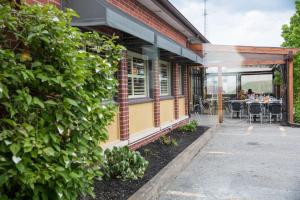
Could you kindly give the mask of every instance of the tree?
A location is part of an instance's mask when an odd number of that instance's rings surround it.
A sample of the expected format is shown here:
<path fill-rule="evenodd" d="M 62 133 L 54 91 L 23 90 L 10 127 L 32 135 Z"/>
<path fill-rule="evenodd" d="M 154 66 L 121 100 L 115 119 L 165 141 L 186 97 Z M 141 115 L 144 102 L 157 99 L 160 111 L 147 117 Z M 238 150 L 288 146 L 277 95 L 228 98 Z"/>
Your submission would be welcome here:
<path fill-rule="evenodd" d="M 296 13 L 292 16 L 290 20 L 290 24 L 286 24 L 282 26 L 282 36 L 284 39 L 282 46 L 285 47 L 300 48 L 300 1 L 296 1 L 295 3 L 296 7 Z M 295 120 L 300 123 L 300 56 L 298 53 L 294 58 L 294 94 L 295 112 L 296 110 L 295 116 Z"/>
<path fill-rule="evenodd" d="M 99 143 L 107 138 L 106 126 L 114 117 L 114 106 L 111 102 L 116 90 L 117 81 L 114 77 L 123 47 L 115 44 L 116 38 L 111 39 L 101 36 L 94 32 L 82 32 L 77 28 L 71 26 L 72 17 L 78 17 L 74 11 L 68 9 L 64 12 L 54 6 L 24 5 L 16 6 L 8 1 L 0 0 L 0 199 L 76 199 L 78 195 L 93 194 L 93 180 L 95 176 L 102 176 L 98 166 L 102 163 L 103 153 Z"/>

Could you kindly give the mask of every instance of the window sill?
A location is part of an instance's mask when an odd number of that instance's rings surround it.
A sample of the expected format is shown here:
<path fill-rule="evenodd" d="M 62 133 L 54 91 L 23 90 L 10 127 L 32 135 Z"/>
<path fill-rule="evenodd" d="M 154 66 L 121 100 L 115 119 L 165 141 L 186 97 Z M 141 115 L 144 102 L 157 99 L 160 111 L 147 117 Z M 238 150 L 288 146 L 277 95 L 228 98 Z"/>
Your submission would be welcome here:
<path fill-rule="evenodd" d="M 154 100 L 148 97 L 144 97 L 140 98 L 136 98 L 128 99 L 128 103 L 129 105 L 140 104 L 144 103 L 153 102 Z"/>
<path fill-rule="evenodd" d="M 168 96 L 170 95 L 166 96 L 160 96 L 160 100 L 167 100 L 174 99 L 174 96 Z"/>

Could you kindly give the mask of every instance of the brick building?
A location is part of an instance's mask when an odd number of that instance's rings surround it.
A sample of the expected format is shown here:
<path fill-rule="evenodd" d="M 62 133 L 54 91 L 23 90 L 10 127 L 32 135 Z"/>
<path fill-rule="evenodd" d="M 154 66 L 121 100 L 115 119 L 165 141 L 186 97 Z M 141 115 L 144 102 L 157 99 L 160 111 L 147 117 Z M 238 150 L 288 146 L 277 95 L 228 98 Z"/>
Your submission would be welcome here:
<path fill-rule="evenodd" d="M 120 38 L 120 43 L 128 49 L 123 54 L 118 75 L 119 82 L 118 103 L 119 111 L 116 116 L 115 121 L 108 127 L 109 133 L 109 140 L 107 145 L 123 145 L 128 144 L 132 147 L 135 148 L 157 138 L 182 124 L 187 123 L 188 119 L 189 91 L 188 69 L 190 65 L 200 65 L 203 59 L 189 48 L 190 42 L 206 43 L 208 42 L 195 27 L 192 26 L 168 1 L 148 0 L 100 0 L 75 1 L 66 1 L 62 4 L 62 8 L 69 7 L 77 11 L 81 17 L 73 20 L 73 25 L 81 28 L 84 30 L 94 30 L 107 35 L 117 34 Z"/>
<path fill-rule="evenodd" d="M 155 139 L 177 127 L 188 122 L 190 107 L 193 103 L 193 96 L 198 93 L 203 94 L 203 79 L 204 71 L 201 67 L 205 66 L 203 54 L 203 46 L 210 45 L 208 40 L 167 0 L 72 0 L 65 1 L 52 0 L 27 0 L 28 3 L 53 3 L 62 9 L 71 8 L 77 11 L 80 17 L 73 20 L 73 25 L 79 27 L 83 30 L 93 30 L 106 35 L 118 35 L 120 43 L 128 49 L 122 53 L 123 57 L 120 64 L 118 74 L 119 85 L 118 98 L 118 112 L 113 123 L 108 126 L 109 141 L 104 145 L 108 146 L 121 145 L 129 145 L 134 149 Z M 284 56 L 289 53 L 289 49 L 277 48 L 269 48 L 265 49 L 242 47 L 233 47 L 243 49 L 238 53 L 251 54 L 248 59 L 245 55 L 245 64 L 249 65 L 270 64 L 287 64 Z M 273 57 L 280 51 L 280 62 Z M 222 116 L 222 103 L 219 103 L 219 115 Z M 273 55 L 272 60 L 265 60 L 267 55 Z M 222 102 L 222 95 L 218 95 L 219 102 Z M 293 100 L 289 97 L 289 103 Z M 292 108 L 290 104 L 290 113 Z"/>

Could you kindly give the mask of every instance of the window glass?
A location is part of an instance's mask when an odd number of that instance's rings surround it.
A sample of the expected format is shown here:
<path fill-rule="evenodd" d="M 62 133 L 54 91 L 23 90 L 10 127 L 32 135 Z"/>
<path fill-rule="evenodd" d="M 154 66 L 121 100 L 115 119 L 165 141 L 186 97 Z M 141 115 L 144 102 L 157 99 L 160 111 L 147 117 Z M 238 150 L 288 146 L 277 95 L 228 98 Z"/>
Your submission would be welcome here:
<path fill-rule="evenodd" d="M 179 66 L 179 95 L 183 95 L 183 71 L 184 71 L 182 66 Z"/>
<path fill-rule="evenodd" d="M 242 75 L 241 78 L 241 85 L 243 90 L 247 92 L 248 90 L 249 89 L 253 89 L 251 90 L 255 93 L 263 94 L 264 93 L 272 93 L 273 90 L 272 85 L 273 78 L 272 74 L 264 74 L 260 75 Z"/>
<path fill-rule="evenodd" d="M 128 59 L 128 94 L 130 98 L 137 97 L 145 97 L 147 93 L 146 88 L 147 83 L 146 78 L 146 62 L 142 59 L 141 59 L 134 57 L 129 56 Z"/>
<path fill-rule="evenodd" d="M 160 94 L 163 95 L 170 95 L 170 68 L 168 64 L 166 63 L 161 63 L 160 66 L 160 77 L 159 75 L 160 81 Z"/>
<path fill-rule="evenodd" d="M 223 75 L 222 78 L 222 86 L 223 94 L 236 94 L 237 81 L 236 76 L 232 75 L 228 76 Z M 210 94 L 217 94 L 218 92 L 218 76 L 214 75 L 208 75 L 207 78 L 207 93 Z"/>

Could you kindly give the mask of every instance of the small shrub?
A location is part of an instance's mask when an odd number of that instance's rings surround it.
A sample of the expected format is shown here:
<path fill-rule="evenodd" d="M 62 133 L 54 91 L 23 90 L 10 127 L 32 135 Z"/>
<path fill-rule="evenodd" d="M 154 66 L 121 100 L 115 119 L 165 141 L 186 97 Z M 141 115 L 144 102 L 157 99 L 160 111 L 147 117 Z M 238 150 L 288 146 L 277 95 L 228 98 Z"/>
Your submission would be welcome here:
<path fill-rule="evenodd" d="M 171 142 L 170 136 L 169 136 L 164 135 L 160 137 L 160 142 L 165 145 L 169 145 Z"/>
<path fill-rule="evenodd" d="M 180 127 L 179 130 L 183 132 L 192 132 L 196 131 L 197 127 L 197 121 L 195 120 L 193 120 L 188 124 Z"/>
<path fill-rule="evenodd" d="M 111 178 L 115 178 L 120 179 L 124 181 L 129 180 L 135 180 L 143 177 L 146 170 L 148 166 L 149 162 L 142 157 L 139 152 L 130 150 L 128 146 L 124 146 L 126 147 L 115 147 L 111 150 L 109 149 L 105 150 L 105 160 L 103 166 L 104 178 L 108 179 Z"/>
<path fill-rule="evenodd" d="M 174 138 L 171 140 L 171 144 L 174 146 L 177 146 L 178 144 L 177 140 Z"/>
<path fill-rule="evenodd" d="M 165 145 L 172 145 L 177 146 L 178 144 L 176 139 L 175 138 L 171 138 L 171 136 L 167 136 L 165 135 L 160 137 L 160 142 Z"/>

